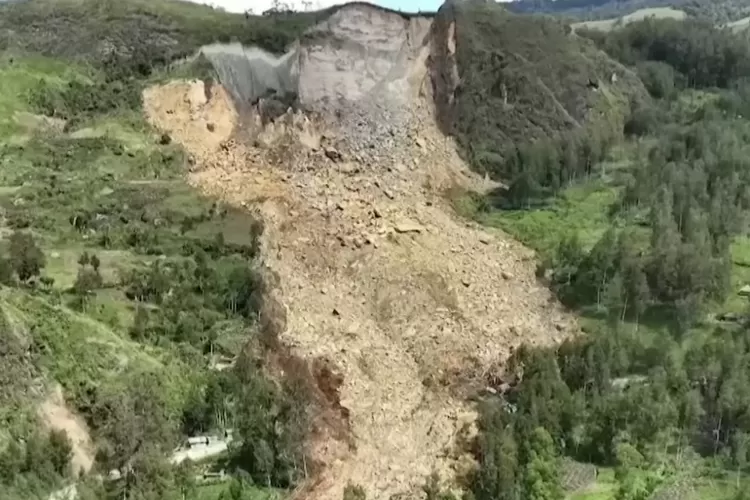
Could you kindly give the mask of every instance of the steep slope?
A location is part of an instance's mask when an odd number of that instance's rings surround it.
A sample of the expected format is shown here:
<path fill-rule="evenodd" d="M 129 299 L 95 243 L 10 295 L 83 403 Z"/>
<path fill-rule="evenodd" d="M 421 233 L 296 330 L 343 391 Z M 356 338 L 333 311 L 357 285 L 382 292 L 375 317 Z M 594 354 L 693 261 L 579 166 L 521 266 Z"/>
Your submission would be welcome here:
<path fill-rule="evenodd" d="M 631 102 L 645 97 L 645 89 L 633 72 L 612 60 L 586 40 L 575 35 L 569 26 L 558 20 L 537 16 L 516 15 L 494 5 L 456 3 L 444 5 L 439 12 L 434 26 L 439 35 L 432 49 L 431 66 L 439 124 L 444 132 L 456 137 L 462 156 L 475 169 L 511 182 L 516 172 L 508 171 L 508 157 L 517 153 L 517 147 L 538 140 L 559 140 L 567 136 L 586 138 L 596 136 L 606 141 L 620 136 Z"/>
<path fill-rule="evenodd" d="M 228 91 L 214 85 L 209 93 L 202 82 L 176 82 L 150 88 L 143 94 L 148 120 L 192 152 L 196 162 L 189 176 L 191 183 L 238 206 L 258 206 L 266 224 L 263 243 L 266 265 L 280 279 L 274 294 L 285 308 L 280 339 L 293 353 L 309 361 L 324 359 L 342 379 L 337 396 L 352 435 L 340 439 L 321 429 L 312 451 L 323 469 L 300 491 L 300 497 L 339 499 L 347 483 L 364 485 L 370 498 L 417 495 L 428 474 L 435 470 L 449 480 L 470 461 L 464 447 L 476 415 L 465 397 L 503 373 L 497 366 L 519 343 L 545 344 L 556 342 L 577 329 L 534 276 L 533 254 L 501 233 L 489 235 L 454 216 L 442 196 L 447 189 L 495 187 L 472 174 L 457 154 L 453 142 L 440 132 L 434 121 L 427 59 L 437 35 L 431 19 L 401 15 L 363 4 L 347 5 L 316 27 L 296 46 L 301 104 L 308 113 L 289 111 L 263 128 L 258 114 L 239 114 Z M 253 126 L 237 130 L 240 123 Z"/>

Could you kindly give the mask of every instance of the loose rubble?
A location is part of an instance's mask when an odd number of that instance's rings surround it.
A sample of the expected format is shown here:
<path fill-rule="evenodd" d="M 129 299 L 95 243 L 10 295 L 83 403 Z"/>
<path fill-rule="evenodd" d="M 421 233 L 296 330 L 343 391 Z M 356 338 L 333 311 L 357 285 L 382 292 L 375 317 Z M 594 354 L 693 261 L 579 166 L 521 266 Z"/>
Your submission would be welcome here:
<path fill-rule="evenodd" d="M 191 103 L 200 93 L 200 82 L 183 82 L 149 88 L 143 95 L 149 121 L 183 145 L 196 160 L 188 179 L 207 194 L 259 211 L 265 222 L 262 250 L 266 265 L 279 277 L 276 293 L 286 309 L 285 328 L 279 340 L 306 360 L 329 359 L 341 375 L 340 404 L 347 409 L 353 445 L 328 436 L 310 444 L 315 458 L 325 465 L 318 477 L 299 491 L 299 498 L 339 500 L 347 483 L 365 486 L 368 498 L 419 497 L 425 479 L 433 470 L 448 481 L 468 455 L 455 439 L 461 429 L 476 421 L 475 409 L 466 401 L 467 391 L 484 392 L 486 376 L 522 341 L 538 344 L 555 343 L 576 330 L 575 323 L 536 280 L 533 253 L 501 232 L 486 232 L 460 219 L 442 195 L 450 189 L 486 189 L 488 182 L 468 173 L 453 144 L 434 125 L 429 100 L 421 97 L 426 71 L 423 47 L 417 46 L 413 57 L 404 59 L 414 84 L 405 92 L 375 91 L 357 101 L 331 100 L 325 113 L 304 113 L 292 110 L 260 128 L 257 117 L 242 117 L 245 128 L 237 130 L 240 119 L 223 89 L 216 84 L 210 101 Z M 374 9 L 358 4 L 339 11 Z M 402 27 L 405 20 L 397 15 L 392 21 Z M 216 125 L 210 134 L 205 123 Z"/>

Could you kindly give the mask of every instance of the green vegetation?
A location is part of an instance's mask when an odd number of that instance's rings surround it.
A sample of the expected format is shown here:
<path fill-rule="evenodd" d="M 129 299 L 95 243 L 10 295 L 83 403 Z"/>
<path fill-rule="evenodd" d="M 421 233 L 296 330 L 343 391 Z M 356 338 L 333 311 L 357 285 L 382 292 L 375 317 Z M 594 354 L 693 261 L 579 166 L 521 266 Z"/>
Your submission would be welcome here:
<path fill-rule="evenodd" d="M 143 2 L 37 1 L 0 5 L 0 79 L 9 83 L 0 90 L 0 205 L 3 215 L 0 246 L 0 337 L 3 362 L 0 445 L 0 486 L 3 499 L 41 498 L 71 481 L 71 445 L 60 432 L 47 432 L 35 416 L 45 388 L 60 383 L 68 406 L 85 420 L 95 446 L 95 473 L 119 469 L 123 479 L 101 483 L 89 476 L 77 482 L 82 499 L 272 498 L 276 488 L 292 488 L 307 471 L 302 446 L 308 429 L 307 398 L 298 381 L 271 381 L 264 367 L 261 332 L 258 320 L 266 286 L 257 265 L 262 224 L 250 214 L 202 197 L 181 179 L 187 160 L 183 151 L 150 129 L 141 116 L 141 91 L 148 82 L 168 74 L 170 62 L 192 54 L 200 44 L 235 39 L 279 51 L 316 17 L 279 14 L 264 18 L 229 14 L 198 5 L 174 1 Z M 212 462 L 176 467 L 169 463 L 170 454 L 187 436 L 222 433 L 233 428 L 234 443 L 221 459 L 231 481 L 205 485 L 195 477 L 215 466 Z M 212 70 L 198 59 L 189 70 L 208 77 Z M 219 371 L 212 368 L 220 358 L 233 360 L 231 369 Z"/>
<path fill-rule="evenodd" d="M 457 200 L 457 209 L 485 223 L 502 227 L 540 252 L 539 274 L 566 305 L 582 314 L 588 335 L 552 349 L 522 348 L 509 361 L 509 387 L 502 398 L 489 398 L 482 411 L 479 460 L 482 466 L 472 482 L 475 498 L 564 498 L 558 488 L 563 477 L 556 454 L 578 462 L 597 464 L 603 472 L 591 485 L 573 488 L 572 498 L 619 499 L 674 498 L 741 498 L 747 483 L 746 415 L 750 398 L 742 388 L 747 387 L 748 304 L 735 294 L 745 283 L 746 230 L 750 205 L 747 198 L 750 127 L 745 119 L 750 46 L 746 39 L 703 23 L 645 20 L 606 34 L 594 33 L 597 44 L 636 70 L 652 97 L 635 103 L 623 129 L 624 138 L 591 168 L 589 175 L 566 182 L 554 196 L 533 193 L 514 201 L 512 188 L 484 197 L 465 195 Z M 542 468 L 525 448 L 546 432 L 553 442 L 548 468 Z M 551 473 L 533 475 L 545 485 L 530 487 L 523 473 L 532 466 Z M 547 144 L 530 146 L 547 152 Z"/>
<path fill-rule="evenodd" d="M 631 72 L 626 71 L 587 41 L 570 35 L 570 28 L 557 20 L 513 15 L 498 6 L 469 3 L 455 9 L 458 37 L 456 55 L 461 81 L 449 110 L 443 112 L 444 125 L 456 136 L 463 155 L 475 169 L 504 179 L 512 185 L 507 201 L 514 203 L 529 203 L 531 198 L 549 195 L 575 179 L 588 176 L 592 166 L 603 158 L 610 146 L 620 140 L 630 101 L 640 101 L 646 94 L 640 81 Z"/>
<path fill-rule="evenodd" d="M 162 0 L 155 2 L 140 0 L 119 1 L 71 0 L 54 2 L 42 1 L 3 4 L 0 20 L 0 49 L 29 52 L 102 65 L 110 74 L 147 76 L 152 69 L 182 58 L 192 56 L 199 47 L 208 43 L 236 41 L 260 46 L 272 52 L 281 52 L 317 19 L 328 15 L 326 11 L 307 14 L 291 15 L 281 14 L 271 19 L 259 16 L 246 16 L 221 12 L 206 6 L 177 0 Z"/>

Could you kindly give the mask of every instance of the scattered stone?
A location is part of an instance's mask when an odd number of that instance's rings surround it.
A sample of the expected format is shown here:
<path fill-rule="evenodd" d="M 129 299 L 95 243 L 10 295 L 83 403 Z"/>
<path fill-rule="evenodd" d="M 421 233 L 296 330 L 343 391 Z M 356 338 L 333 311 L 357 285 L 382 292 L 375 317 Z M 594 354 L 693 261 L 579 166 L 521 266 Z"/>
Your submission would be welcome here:
<path fill-rule="evenodd" d="M 502 271 L 501 276 L 502 274 L 503 279 L 508 280 L 509 280 L 513 279 L 513 275 L 507 271 Z"/>
<path fill-rule="evenodd" d="M 414 232 L 419 233 L 424 230 L 423 226 L 416 223 L 410 222 L 403 222 L 398 224 L 394 227 L 395 231 L 399 233 L 407 233 Z"/>
<path fill-rule="evenodd" d="M 353 322 L 347 327 L 346 332 L 347 336 L 354 338 L 356 337 L 359 331 L 359 323 L 355 321 L 356 322 Z"/>
<path fill-rule="evenodd" d="M 485 392 L 492 395 L 496 395 L 498 391 L 495 389 L 491 387 L 485 387 Z"/>
<path fill-rule="evenodd" d="M 470 282 L 468 279 L 464 278 L 462 279 L 462 283 L 465 287 L 469 287 L 471 283 Z"/>
<path fill-rule="evenodd" d="M 159 140 L 159 144 L 162 145 L 167 145 L 171 143 L 171 136 L 167 133 L 162 133 Z"/>
<path fill-rule="evenodd" d="M 336 205 L 336 209 L 343 211 L 345 208 L 344 204 L 341 202 L 337 202 Z"/>
<path fill-rule="evenodd" d="M 206 127 L 209 132 L 214 132 L 215 130 L 215 124 L 214 124 L 210 122 L 206 124 Z"/>
<path fill-rule="evenodd" d="M 382 217 L 382 213 L 381 212 L 377 207 L 373 207 L 372 213 L 375 218 L 380 218 Z"/>
<path fill-rule="evenodd" d="M 482 233 L 479 237 L 479 241 L 484 244 L 488 244 L 491 242 L 491 238 L 489 235 Z"/>
<path fill-rule="evenodd" d="M 337 317 L 341 317 L 341 313 L 340 312 L 337 308 L 334 308 L 332 311 L 333 316 Z"/>
<path fill-rule="evenodd" d="M 370 244 L 370 245 L 374 244 L 375 240 L 373 235 L 367 234 L 364 236 L 364 240 L 366 244 Z"/>
<path fill-rule="evenodd" d="M 343 174 L 347 174 L 347 175 L 356 173 L 358 172 L 358 168 L 352 164 L 350 163 L 342 163 L 339 167 L 339 171 Z"/>
<path fill-rule="evenodd" d="M 565 329 L 565 324 L 561 322 L 556 322 L 555 324 L 555 328 L 560 332 L 564 331 Z"/>
<path fill-rule="evenodd" d="M 331 160 L 335 162 L 337 162 L 343 160 L 343 156 L 342 155 L 339 151 L 332 147 L 326 147 L 324 150 L 324 154 Z"/>
<path fill-rule="evenodd" d="M 383 189 L 383 193 L 386 194 L 384 195 L 390 199 L 394 199 L 394 195 L 391 191 L 387 189 Z"/>

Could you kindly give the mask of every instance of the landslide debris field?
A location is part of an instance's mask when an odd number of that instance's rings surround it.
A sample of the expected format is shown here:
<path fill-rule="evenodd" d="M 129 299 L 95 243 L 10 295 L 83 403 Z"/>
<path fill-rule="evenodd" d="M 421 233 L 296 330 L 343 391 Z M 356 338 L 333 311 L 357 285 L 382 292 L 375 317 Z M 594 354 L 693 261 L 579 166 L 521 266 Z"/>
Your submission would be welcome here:
<path fill-rule="evenodd" d="M 214 85 L 208 93 L 203 81 L 174 82 L 146 89 L 143 101 L 149 121 L 185 147 L 195 160 L 188 180 L 204 192 L 240 207 L 259 207 L 265 226 L 263 241 L 264 264 L 278 277 L 277 299 L 285 306 L 285 328 L 279 338 L 294 354 L 306 360 L 327 359 L 343 379 L 337 396 L 346 413 L 351 434 L 347 442 L 338 442 L 327 435 L 314 445 L 314 457 L 323 464 L 323 472 L 305 494 L 317 498 L 340 498 L 347 483 L 363 485 L 374 498 L 417 492 L 433 469 L 448 481 L 469 457 L 461 445 L 476 415 L 464 399 L 472 389 L 483 388 L 502 360 L 520 343 L 543 344 L 558 342 L 577 328 L 534 277 L 534 254 L 498 231 L 490 235 L 456 216 L 443 196 L 449 190 L 493 188 L 471 172 L 456 152 L 453 141 L 441 134 L 434 118 L 427 56 L 434 47 L 432 18 L 403 16 L 366 5 L 349 5 L 310 31 L 292 53 L 275 63 L 246 48 L 248 63 L 236 57 L 237 47 L 213 47 L 205 53 L 223 75 L 247 74 L 252 82 L 279 83 L 278 92 L 298 92 L 298 111 L 290 109 L 263 127 L 259 111 L 267 104 L 262 98 L 246 117 L 232 104 L 261 96 L 232 77 L 226 90 Z M 286 86 L 296 80 L 297 89 Z"/>

